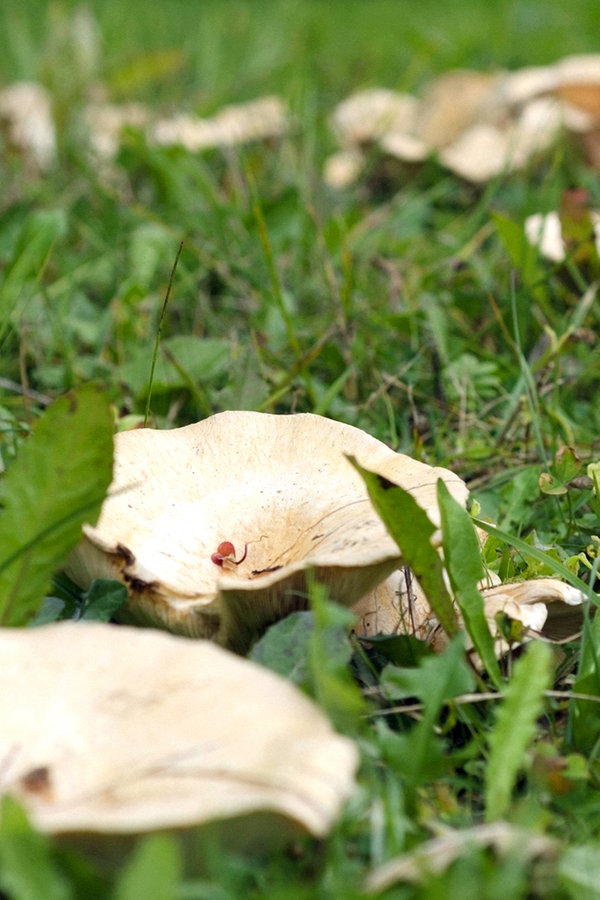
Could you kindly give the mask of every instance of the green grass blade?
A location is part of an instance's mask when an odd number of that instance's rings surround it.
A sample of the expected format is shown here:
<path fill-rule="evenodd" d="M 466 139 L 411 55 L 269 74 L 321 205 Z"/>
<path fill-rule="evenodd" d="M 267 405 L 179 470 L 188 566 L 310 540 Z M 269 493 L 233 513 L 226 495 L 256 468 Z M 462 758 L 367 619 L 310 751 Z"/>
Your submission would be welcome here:
<path fill-rule="evenodd" d="M 154 376 L 160 343 L 163 325 L 167 307 L 169 302 L 174 277 L 183 247 L 183 242 L 180 242 L 171 271 L 163 304 L 159 320 L 151 364 L 143 425 L 146 427 L 150 412 Z"/>
<path fill-rule="evenodd" d="M 534 642 L 528 645 L 527 652 L 515 663 L 514 672 L 503 700 L 498 708 L 495 724 L 489 738 L 489 756 L 485 772 L 486 820 L 490 821 L 500 818 L 507 813 L 516 779 L 523 766 L 525 753 L 533 738 L 536 730 L 536 721 L 543 708 L 543 693 L 551 685 L 552 665 L 552 651 L 546 643 Z"/>
<path fill-rule="evenodd" d="M 3 507 L 0 513 L 0 624 L 5 625 L 24 625 L 39 606 L 53 574 L 64 562 L 69 552 L 80 538 L 82 523 L 96 520 L 112 476 L 113 442 L 113 414 L 108 400 L 96 387 L 88 385 L 62 398 L 51 406 L 37 423 L 31 436 L 21 446 L 2 483 L 0 497 Z"/>
<path fill-rule="evenodd" d="M 456 634 L 459 629 L 455 608 L 445 584 L 442 560 L 430 540 L 436 528 L 410 493 L 381 476 L 361 467 L 353 457 L 347 457 L 363 479 L 374 507 L 401 551 L 404 562 L 409 566 L 420 583 L 439 622 L 449 636 Z"/>
<path fill-rule="evenodd" d="M 441 516 L 444 554 L 444 559 L 455 599 L 460 608 L 466 628 L 481 659 L 494 685 L 499 689 L 504 685 L 495 652 L 493 636 L 484 612 L 484 600 L 477 586 L 484 575 L 484 570 L 481 557 L 481 550 L 472 520 L 464 508 L 453 498 L 444 483 L 440 478 L 437 493 Z"/>
<path fill-rule="evenodd" d="M 246 177 L 252 203 L 252 211 L 257 227 L 260 241 L 271 284 L 272 297 L 286 329 L 289 344 L 294 353 L 296 360 L 300 360 L 303 354 L 297 334 L 294 318 L 289 311 L 286 305 L 282 286 L 262 207 L 255 181 L 251 171 L 247 168 Z"/>

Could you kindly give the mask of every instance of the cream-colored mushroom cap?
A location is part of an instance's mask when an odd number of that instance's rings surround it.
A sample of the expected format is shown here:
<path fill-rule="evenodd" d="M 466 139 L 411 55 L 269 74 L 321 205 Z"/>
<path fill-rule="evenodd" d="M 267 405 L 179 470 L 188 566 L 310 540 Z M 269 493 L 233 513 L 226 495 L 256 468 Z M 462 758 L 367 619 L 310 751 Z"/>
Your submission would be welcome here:
<path fill-rule="evenodd" d="M 136 620 L 194 636 L 210 637 L 241 652 L 267 624 L 295 609 L 307 607 L 308 571 L 328 587 L 331 598 L 349 607 L 387 577 L 401 562 L 400 552 L 371 505 L 364 483 L 345 455 L 353 455 L 361 465 L 408 489 L 437 525 L 436 483 L 442 477 L 457 500 L 464 502 L 468 492 L 460 477 L 445 469 L 431 467 L 394 451 L 362 430 L 311 414 L 281 416 L 234 410 L 176 430 L 135 430 L 116 435 L 114 482 L 96 527 L 86 527 L 84 539 L 73 555 L 66 570 L 77 583 L 86 587 L 94 577 L 116 577 L 128 585 L 129 599 L 123 613 L 125 620 Z M 232 544 L 235 551 L 219 564 L 213 559 L 223 541 Z"/>
<path fill-rule="evenodd" d="M 39 829 L 51 833 L 131 834 L 169 828 L 181 828 L 232 817 L 269 813 L 285 817 L 317 837 L 326 834 L 353 789 L 358 753 L 353 742 L 336 734 L 320 709 L 289 682 L 206 641 L 193 641 L 152 630 L 93 623 L 64 622 L 40 628 L 0 630 L 0 664 L 4 686 L 0 696 L 0 793 L 18 797 Z"/>
<path fill-rule="evenodd" d="M 508 652 L 509 646 L 499 629 L 496 617 L 501 614 L 523 625 L 522 638 L 528 640 L 535 637 L 560 638 L 576 633 L 580 629 L 586 596 L 579 590 L 554 578 L 542 577 L 521 582 L 500 583 L 497 576 L 489 572 L 479 585 L 482 596 L 483 610 L 495 641 L 496 653 L 499 659 Z M 436 650 L 441 650 L 447 645 L 447 637 L 436 619 L 421 586 L 407 569 L 399 569 L 368 595 L 352 607 L 357 619 L 354 630 L 359 637 L 367 639 L 372 636 L 410 634 L 426 642 Z M 481 660 L 474 656 L 473 661 L 481 667 Z"/>

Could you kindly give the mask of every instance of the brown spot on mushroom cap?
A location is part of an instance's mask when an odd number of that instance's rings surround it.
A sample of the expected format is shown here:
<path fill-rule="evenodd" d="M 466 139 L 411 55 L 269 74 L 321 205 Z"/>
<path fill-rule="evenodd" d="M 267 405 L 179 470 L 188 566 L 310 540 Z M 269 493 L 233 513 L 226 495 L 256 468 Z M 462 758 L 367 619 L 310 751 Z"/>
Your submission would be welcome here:
<path fill-rule="evenodd" d="M 52 800 L 52 793 L 50 771 L 47 766 L 36 766 L 21 776 L 20 780 L 20 784 L 23 790 L 28 793 L 37 795 L 41 798 L 48 800 Z"/>

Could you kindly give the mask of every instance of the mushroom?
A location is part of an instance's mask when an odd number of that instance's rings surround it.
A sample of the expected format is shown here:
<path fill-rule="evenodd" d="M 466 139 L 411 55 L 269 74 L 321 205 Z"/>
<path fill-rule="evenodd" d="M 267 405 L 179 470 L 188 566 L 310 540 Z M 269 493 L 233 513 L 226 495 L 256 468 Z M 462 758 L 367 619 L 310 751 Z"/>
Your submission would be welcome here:
<path fill-rule="evenodd" d="M 4 686 L 0 696 L 0 794 L 17 797 L 38 829 L 50 834 L 134 834 L 259 814 L 252 827 L 259 828 L 265 812 L 280 817 L 318 837 L 326 834 L 352 790 L 359 752 L 352 741 L 335 733 L 323 712 L 294 686 L 255 663 L 239 658 L 209 642 L 189 640 L 156 631 L 92 623 L 65 622 L 37 628 L 0 630 L 0 664 Z"/>
<path fill-rule="evenodd" d="M 4 136 L 9 147 L 20 154 L 31 171 L 36 172 L 44 172 L 51 168 L 56 158 L 56 133 L 52 115 L 52 103 L 48 91 L 40 85 L 32 82 L 16 82 L 0 90 L 0 132 L 4 132 Z"/>
<path fill-rule="evenodd" d="M 265 96 L 242 104 L 226 106 L 215 114 L 213 118 L 201 118 L 195 115 L 183 113 L 167 118 L 157 120 L 149 131 L 150 140 L 160 146 L 180 145 L 190 152 L 196 152 L 212 148 L 237 146 L 249 142 L 282 138 L 289 128 L 287 109 L 282 100 L 275 96 Z"/>
<path fill-rule="evenodd" d="M 479 586 L 483 600 L 484 612 L 495 640 L 496 653 L 499 658 L 509 650 L 509 645 L 502 636 L 497 617 L 501 614 L 523 625 L 523 639 L 540 636 L 551 640 L 564 638 L 577 632 L 581 626 L 585 596 L 581 591 L 555 578 L 541 577 L 520 582 L 494 583 L 498 577 L 490 573 Z M 447 644 L 447 638 L 436 619 L 421 586 L 408 569 L 400 568 L 352 607 L 357 619 L 354 631 L 361 638 L 410 634 L 426 642 L 435 650 L 442 650 Z"/>
<path fill-rule="evenodd" d="M 531 245 L 538 247 L 540 254 L 551 261 L 559 263 L 564 262 L 567 256 L 567 245 L 563 237 L 561 215 L 559 211 L 552 211 L 546 214 L 535 213 L 527 217 L 524 224 L 525 235 Z M 593 239 L 598 254 L 600 254 L 600 213 L 596 210 L 589 210 L 589 214 L 591 227 L 590 244 Z"/>
<path fill-rule="evenodd" d="M 553 145 L 564 130 L 583 145 L 591 165 L 598 167 L 600 158 L 600 55 L 565 57 L 552 66 L 528 67 L 510 72 L 483 73 L 466 70 L 448 71 L 432 81 L 420 98 L 379 88 L 354 94 L 340 103 L 332 114 L 332 126 L 342 145 L 342 150 L 325 163 L 324 178 L 331 187 L 348 187 L 359 175 L 366 160 L 364 145 L 376 146 L 385 154 L 410 165 L 435 154 L 443 166 L 471 183 L 482 183 L 505 172 L 523 168 Z"/>
<path fill-rule="evenodd" d="M 96 577 L 116 577 L 128 586 L 130 596 L 123 610 L 122 620 L 155 625 L 183 634 L 211 639 L 244 653 L 254 638 L 269 624 L 292 611 L 306 608 L 311 577 L 326 585 L 332 599 L 350 607 L 401 565 L 400 551 L 371 505 L 364 483 L 345 455 L 352 455 L 367 468 L 408 489 L 437 526 L 436 483 L 442 477 L 454 497 L 464 504 L 468 492 L 460 477 L 443 468 L 434 468 L 396 452 L 360 429 L 311 414 L 282 416 L 231 410 L 176 430 L 133 430 L 116 435 L 114 480 L 96 527 L 85 526 L 83 539 L 70 558 L 66 573 L 84 588 Z"/>

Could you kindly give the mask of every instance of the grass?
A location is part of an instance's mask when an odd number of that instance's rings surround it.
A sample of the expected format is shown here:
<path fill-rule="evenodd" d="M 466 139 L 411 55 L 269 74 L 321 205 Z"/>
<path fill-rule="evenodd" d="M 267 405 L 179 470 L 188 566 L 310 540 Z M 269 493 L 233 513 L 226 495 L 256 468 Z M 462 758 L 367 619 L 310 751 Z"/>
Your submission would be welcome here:
<path fill-rule="evenodd" d="M 533 2 L 420 2 L 215 2 L 122 3 L 112 0 L 87 3 L 101 39 L 98 52 L 75 53 L 73 3 L 3 0 L 0 27 L 8 38 L 0 63 L 0 81 L 39 79 L 51 89 L 60 127 L 59 166 L 41 179 L 4 153 L 0 207 L 0 414 L 3 465 L 10 471 L 22 440 L 51 399 L 93 380 L 127 422 L 143 420 L 149 403 L 153 425 L 172 428 L 227 408 L 318 412 L 359 426 L 404 452 L 455 469 L 473 486 L 473 497 L 502 530 L 486 544 L 486 559 L 506 579 L 553 573 L 556 562 L 593 581 L 597 570 L 600 500 L 588 483 L 565 479 L 560 447 L 573 447 L 577 477 L 600 456 L 600 404 L 593 268 L 555 266 L 525 250 L 519 229 L 527 214 L 555 209 L 565 187 L 585 186 L 595 207 L 600 207 L 600 186 L 574 148 L 562 143 L 537 167 L 475 190 L 430 161 L 408 179 L 390 172 L 338 194 L 323 187 L 322 162 L 335 146 L 327 117 L 335 103 L 358 87 L 377 85 L 417 91 L 435 75 L 457 66 L 489 69 L 549 63 L 568 53 L 595 51 L 600 37 L 597 14 L 587 0 Z M 185 875 L 178 843 L 168 834 L 142 841 L 114 876 L 20 828 L 33 858 L 42 860 L 58 896 L 190 898 L 364 897 L 365 876 L 394 855 L 435 850 L 433 839 L 450 831 L 458 845 L 442 870 L 432 869 L 421 884 L 397 883 L 385 897 L 597 897 L 599 828 L 597 619 L 586 621 L 582 637 L 548 659 L 525 653 L 516 663 L 503 706 L 463 665 L 460 647 L 415 665 L 392 665 L 383 652 L 351 657 L 355 679 L 375 699 L 364 717 L 327 710 L 362 746 L 360 789 L 327 842 L 301 842 L 290 854 L 248 858 L 203 838 L 204 874 Z M 136 133 L 128 133 L 109 182 L 90 165 L 77 138 L 82 99 L 97 81 L 115 101 L 137 100 L 210 114 L 224 104 L 278 92 L 290 103 L 295 123 L 290 135 L 273 145 L 197 155 L 151 147 Z M 460 838 L 485 819 L 505 822 L 520 835 L 518 851 Z M 305 688 L 329 705 L 313 656 Z M 564 487 L 563 493 L 539 490 L 542 471 Z M 163 318 L 164 294 L 181 241 L 183 246 Z M 150 398 L 148 380 L 159 326 L 162 332 Z M 328 674 L 349 690 L 346 661 Z M 511 755 L 503 777 L 502 749 Z M 512 743 L 510 721 L 521 723 Z M 590 699 L 568 699 L 571 689 Z"/>

